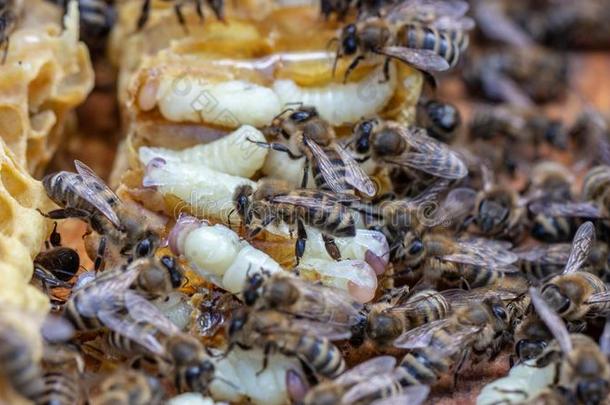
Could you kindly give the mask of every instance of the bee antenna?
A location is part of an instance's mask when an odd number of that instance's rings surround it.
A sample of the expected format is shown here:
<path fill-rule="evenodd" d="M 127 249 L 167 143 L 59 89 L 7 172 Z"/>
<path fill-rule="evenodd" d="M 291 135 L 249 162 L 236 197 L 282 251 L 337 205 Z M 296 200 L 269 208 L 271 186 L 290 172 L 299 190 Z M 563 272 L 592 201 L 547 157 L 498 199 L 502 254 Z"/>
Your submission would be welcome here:
<path fill-rule="evenodd" d="M 228 380 L 222 377 L 216 376 L 215 376 L 211 379 L 213 380 L 217 380 L 222 382 L 228 385 L 236 390 L 240 388 L 235 385 L 235 384 Z"/>
<path fill-rule="evenodd" d="M 335 37 L 329 40 L 326 45 L 325 48 L 327 51 L 330 51 L 332 46 L 335 44 L 339 45 L 339 38 Z"/>

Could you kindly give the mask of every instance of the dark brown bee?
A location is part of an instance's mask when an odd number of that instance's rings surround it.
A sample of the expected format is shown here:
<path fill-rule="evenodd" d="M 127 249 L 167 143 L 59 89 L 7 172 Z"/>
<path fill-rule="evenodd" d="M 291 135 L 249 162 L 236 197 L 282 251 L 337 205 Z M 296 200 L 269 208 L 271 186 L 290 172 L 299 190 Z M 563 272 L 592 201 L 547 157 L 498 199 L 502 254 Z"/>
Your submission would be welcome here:
<path fill-rule="evenodd" d="M 356 232 L 355 220 L 353 215 L 345 204 L 353 200 L 353 196 L 348 196 L 348 201 L 341 195 L 325 192 L 321 190 L 303 189 L 294 189 L 281 181 L 265 180 L 260 182 L 256 190 L 248 185 L 240 186 L 235 190 L 233 198 L 236 209 L 247 229 L 249 238 L 253 238 L 269 224 L 278 224 L 282 222 L 297 227 L 297 239 L 295 249 L 297 260 L 301 258 L 304 252 L 307 235 L 305 225 L 317 228 L 322 231 L 327 251 L 331 257 L 338 259 L 340 255 L 339 251 L 330 235 L 339 237 L 354 236 Z"/>
<path fill-rule="evenodd" d="M 208 6 L 213 12 L 218 20 L 224 21 L 224 0 L 205 0 Z M 137 29 L 140 30 L 145 26 L 150 16 L 151 0 L 144 0 L 139 18 L 137 22 Z M 175 13 L 178 20 L 182 26 L 186 27 L 186 21 L 181 8 L 190 0 L 162 0 L 164 1 L 173 3 Z M 197 14 L 200 20 L 203 21 L 205 17 L 203 12 L 204 0 L 196 0 L 192 0 Z"/>
<path fill-rule="evenodd" d="M 470 91 L 492 101 L 504 101 L 525 108 L 532 108 L 532 102 L 542 103 L 557 99 L 565 93 L 566 89 L 563 83 L 567 83 L 568 68 L 565 56 L 541 48 L 523 47 L 513 47 L 494 51 L 489 51 L 472 59 L 471 63 L 466 66 L 463 77 Z"/>
<path fill-rule="evenodd" d="M 96 269 L 100 267 L 107 248 L 115 248 L 119 250 L 118 255 L 126 255 L 130 258 L 147 256 L 152 254 L 159 242 L 159 237 L 151 219 L 137 212 L 135 205 L 122 202 L 116 195 L 90 168 L 80 161 L 75 161 L 76 173 L 63 171 L 45 176 L 42 182 L 49 197 L 62 208 L 50 212 L 44 215 L 54 219 L 77 218 L 87 221 L 93 230 L 101 235 L 101 239 L 95 264 Z M 111 246 L 106 246 L 109 241 Z"/>
<path fill-rule="evenodd" d="M 344 339 L 350 336 L 349 328 L 344 326 L 293 318 L 275 311 L 251 311 L 245 308 L 234 311 L 228 330 L 229 342 L 245 347 L 259 347 L 264 349 L 266 353 L 275 350 L 289 356 L 296 356 L 312 369 L 313 373 L 329 378 L 338 377 L 345 369 L 345 362 L 340 351 L 331 341 Z M 263 366 L 264 370 L 267 365 L 267 357 L 265 357 Z"/>
<path fill-rule="evenodd" d="M 337 143 L 334 131 L 330 124 L 322 119 L 314 107 L 301 106 L 295 110 L 286 110 L 276 117 L 271 124 L 263 129 L 264 134 L 272 139 L 284 140 L 287 144 L 273 142 L 268 144 L 257 142 L 258 145 L 286 153 L 292 159 L 298 159 L 305 157 L 304 175 L 301 184 L 302 189 L 307 187 L 310 164 L 316 186 L 323 190 L 341 193 L 349 193 L 357 190 L 370 197 L 375 195 L 376 191 L 375 185 L 364 172 L 356 161 Z M 287 112 L 291 112 L 288 116 L 284 116 Z"/>
<path fill-rule="evenodd" d="M 17 15 L 14 8 L 15 8 L 14 0 L 4 0 L 0 5 L 0 48 L 3 52 L 2 59 L 2 64 L 4 64 L 6 60 L 10 42 L 10 36 L 17 24 Z"/>
<path fill-rule="evenodd" d="M 396 59 L 425 72 L 435 72 L 449 69 L 457 64 L 461 54 L 468 47 L 468 34 L 465 32 L 473 27 L 473 21 L 464 16 L 469 4 L 459 1 L 449 3 L 434 2 L 423 6 L 417 2 L 405 2 L 394 7 L 382 18 L 371 17 L 357 23 L 348 25 L 344 27 L 338 40 L 340 45 L 337 54 L 337 59 L 346 56 L 353 58 L 345 73 L 345 80 L 361 61 L 371 55 L 381 55 L 386 57 L 384 68 L 385 78 L 389 80 L 389 59 Z"/>
<path fill-rule="evenodd" d="M 450 143 L 455 140 L 459 128 L 461 124 L 461 116 L 459 111 L 456 106 L 450 103 L 432 99 L 421 99 L 417 104 L 416 122 L 417 126 L 425 129 L 430 136 L 438 140 L 446 143 Z"/>

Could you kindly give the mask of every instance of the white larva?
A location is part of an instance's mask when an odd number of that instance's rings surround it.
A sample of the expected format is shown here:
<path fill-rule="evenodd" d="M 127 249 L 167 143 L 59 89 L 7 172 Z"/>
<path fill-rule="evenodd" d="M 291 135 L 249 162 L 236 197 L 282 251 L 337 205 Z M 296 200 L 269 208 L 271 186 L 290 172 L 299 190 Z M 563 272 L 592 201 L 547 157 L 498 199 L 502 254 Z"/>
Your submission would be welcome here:
<path fill-rule="evenodd" d="M 152 302 L 165 316 L 181 330 L 186 330 L 187 326 L 188 326 L 193 308 L 188 297 L 183 293 L 175 291 L 170 293 L 165 297 L 158 298 Z"/>
<path fill-rule="evenodd" d="M 230 175 L 242 177 L 250 177 L 263 166 L 268 150 L 257 145 L 252 142 L 266 142 L 265 136 L 258 130 L 250 125 L 244 125 L 232 133 L 210 143 L 198 145 L 179 151 L 158 147 L 140 147 L 139 152 L 139 159 L 145 165 L 155 158 L 160 158 L 166 161 L 201 164 L 205 165 L 211 169 Z"/>
<path fill-rule="evenodd" d="M 262 171 L 265 176 L 284 180 L 295 187 L 301 187 L 304 169 L 305 159 L 304 157 L 297 159 L 291 159 L 286 153 L 273 150 L 270 150 L 265 161 Z M 310 167 L 309 172 L 307 187 L 314 187 L 314 177 Z"/>
<path fill-rule="evenodd" d="M 170 194 L 176 196 L 186 204 L 188 209 L 193 210 L 200 216 L 216 218 L 226 222 L 234 206 L 232 199 L 233 193 L 237 187 L 244 184 L 255 185 L 255 183 L 246 178 L 226 174 L 209 168 L 205 165 L 194 162 L 166 161 L 156 157 L 148 163 L 143 181 L 144 187 L 156 187 L 159 192 L 165 195 Z M 177 217 L 183 207 L 177 206 L 174 213 Z M 235 215 L 231 220 L 239 223 L 239 218 Z"/>
<path fill-rule="evenodd" d="M 322 284 L 334 287 L 347 291 L 357 302 L 366 303 L 370 301 L 374 298 L 377 286 L 377 276 L 375 270 L 366 262 L 362 260 L 345 260 L 337 261 L 317 259 L 310 259 L 302 260 L 298 267 L 301 270 L 307 270 L 317 273 L 321 278 Z"/>
<path fill-rule="evenodd" d="M 227 403 L 221 402 L 215 402 L 212 398 L 208 397 L 204 397 L 202 394 L 193 392 L 188 392 L 183 394 L 178 395 L 170 399 L 167 403 L 169 405 L 223 405 Z"/>
<path fill-rule="evenodd" d="M 237 80 L 215 83 L 209 83 L 203 79 L 187 75 L 177 77 L 162 77 L 156 95 L 157 105 L 161 113 L 166 119 L 176 122 L 202 122 L 230 128 L 236 128 L 241 125 L 261 126 L 269 123 L 281 111 L 281 105 L 278 97 L 272 89 L 247 81 Z"/>
<path fill-rule="evenodd" d="M 514 366 L 507 376 L 496 380 L 486 385 L 481 391 L 477 398 L 476 405 L 488 405 L 501 403 L 510 404 L 517 404 L 534 397 L 553 383 L 555 372 L 553 363 L 546 367 L 540 368 L 534 366 L 534 361 L 532 360 Z"/>
<path fill-rule="evenodd" d="M 375 70 L 359 82 L 353 82 L 344 84 L 332 83 L 322 87 L 299 87 L 293 80 L 278 80 L 274 82 L 273 89 L 279 98 L 282 105 L 299 102 L 316 108 L 323 119 L 336 126 L 354 123 L 362 118 L 371 117 L 380 112 L 393 96 L 397 83 L 395 66 L 390 64 L 390 80 L 380 83 L 384 79 L 381 67 Z"/>
<path fill-rule="evenodd" d="M 248 276 L 265 271 L 271 273 L 282 271 L 281 266 L 267 254 L 253 247 L 245 241 L 240 241 L 239 237 L 235 232 L 223 225 L 217 225 L 211 226 L 192 217 L 182 216 L 170 233 L 169 244 L 174 253 L 183 255 L 189 264 L 198 274 L 224 289 L 233 293 L 238 293 L 243 290 Z"/>
<path fill-rule="evenodd" d="M 242 401 L 247 397 L 253 404 L 268 405 L 281 405 L 289 402 L 286 385 L 286 374 L 289 369 L 303 375 L 303 371 L 299 362 L 296 358 L 290 358 L 277 353 L 269 355 L 267 368 L 261 372 L 264 355 L 262 349 L 256 348 L 249 350 L 243 350 L 236 347 L 225 356 L 218 356 L 210 357 L 216 367 L 216 377 L 211 384 L 210 391 L 212 396 L 216 399 L 236 403 Z"/>

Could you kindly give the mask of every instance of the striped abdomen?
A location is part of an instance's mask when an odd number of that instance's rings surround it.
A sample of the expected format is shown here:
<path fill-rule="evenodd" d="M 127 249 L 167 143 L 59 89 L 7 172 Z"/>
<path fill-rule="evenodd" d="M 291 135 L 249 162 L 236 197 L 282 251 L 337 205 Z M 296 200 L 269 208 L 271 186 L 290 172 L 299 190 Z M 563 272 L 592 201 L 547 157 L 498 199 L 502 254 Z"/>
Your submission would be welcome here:
<path fill-rule="evenodd" d="M 1 372 L 11 385 L 18 393 L 27 398 L 33 400 L 39 397 L 44 387 L 41 373 L 37 364 L 33 362 L 32 353 L 26 339 L 10 331 L 4 330 L 2 336 L 0 336 L 0 364 L 2 364 L 2 368 Z"/>
<path fill-rule="evenodd" d="M 80 397 L 78 383 L 74 376 L 63 372 L 48 372 L 44 374 L 43 379 L 44 388 L 42 393 L 35 401 L 37 405 L 47 404 L 45 405 L 70 405 L 79 403 Z"/>
<path fill-rule="evenodd" d="M 81 300 L 87 299 L 87 287 L 84 287 L 74 293 L 70 299 L 66 304 L 64 308 L 63 317 L 69 321 L 74 327 L 76 329 L 80 331 L 91 331 L 99 329 L 103 326 L 99 320 L 95 317 L 91 317 L 82 315 L 78 308 L 79 308 Z"/>
<path fill-rule="evenodd" d="M 464 38 L 452 33 L 431 28 L 426 26 L 415 24 L 406 24 L 400 28 L 398 36 L 399 45 L 407 48 L 416 49 L 429 50 L 442 57 L 447 61 L 450 67 L 454 67 L 459 61 L 461 51 L 460 46 L 464 46 L 464 43 L 458 43 L 457 40 L 464 41 Z"/>
<path fill-rule="evenodd" d="M 332 235 L 341 237 L 346 236 L 355 236 L 356 232 L 355 220 L 351 212 L 343 205 L 337 202 L 331 201 L 324 196 L 320 196 L 320 200 L 319 205 L 314 207 L 296 206 L 289 206 L 288 211 L 294 210 L 295 215 L 302 220 L 306 224 L 319 229 L 324 232 Z"/>
<path fill-rule="evenodd" d="M 450 305 L 442 294 L 434 290 L 423 290 L 413 295 L 407 300 L 406 305 L 413 308 L 410 304 L 416 303 L 416 310 L 411 310 L 404 313 L 409 328 L 411 329 L 433 321 L 443 319 L 448 316 L 451 310 Z"/>
<path fill-rule="evenodd" d="M 342 355 L 338 348 L 331 342 L 327 339 L 303 334 L 299 335 L 295 334 L 271 337 L 271 341 L 275 342 L 281 352 L 287 355 L 293 355 L 297 356 L 312 368 L 316 373 L 328 378 L 334 378 L 340 375 L 344 371 L 346 366 Z"/>
<path fill-rule="evenodd" d="M 341 184 L 345 191 L 353 190 L 355 188 L 346 181 L 345 165 L 339 154 L 332 148 L 327 148 L 325 151 L 326 155 L 335 169 L 336 174 L 342 179 Z M 311 159 L 311 168 L 315 184 L 319 189 L 327 191 L 333 191 L 331 187 L 327 183 L 322 173 L 318 159 L 314 158 Z"/>

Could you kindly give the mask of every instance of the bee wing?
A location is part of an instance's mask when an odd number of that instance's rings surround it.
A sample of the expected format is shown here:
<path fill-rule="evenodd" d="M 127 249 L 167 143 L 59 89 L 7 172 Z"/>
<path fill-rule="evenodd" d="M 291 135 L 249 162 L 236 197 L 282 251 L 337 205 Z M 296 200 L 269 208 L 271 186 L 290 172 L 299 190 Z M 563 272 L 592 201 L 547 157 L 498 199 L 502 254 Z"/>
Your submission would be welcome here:
<path fill-rule="evenodd" d="M 416 49 L 398 46 L 387 46 L 377 50 L 378 53 L 393 58 L 397 59 L 425 72 L 447 71 L 450 67 L 449 63 L 441 56 L 429 50 L 421 49 Z"/>
<path fill-rule="evenodd" d="M 309 208 L 318 208 L 322 207 L 322 200 L 319 196 L 295 195 L 281 195 L 279 196 L 275 196 L 271 198 L 271 201 L 277 203 L 281 203 L 304 207 Z"/>
<path fill-rule="evenodd" d="M 331 340 L 341 340 L 351 338 L 351 332 L 348 326 L 331 323 L 325 323 L 307 319 L 299 318 L 291 318 L 290 322 L 282 323 L 277 323 L 277 319 L 273 317 L 269 319 L 264 319 L 266 312 L 260 312 L 253 316 L 262 317 L 265 326 L 261 330 L 262 333 L 283 335 L 288 334 L 305 334 L 321 338 L 325 338 Z"/>
<path fill-rule="evenodd" d="M 418 405 L 422 404 L 426 400 L 429 395 L 430 391 L 430 387 L 426 385 L 417 385 L 413 386 L 409 386 L 402 389 L 402 393 L 386 398 L 374 401 L 370 405 L 390 405 L 401 404 Z"/>
<path fill-rule="evenodd" d="M 606 303 L 610 301 L 610 291 L 603 291 L 605 292 L 601 292 L 592 294 L 586 302 L 586 304 L 592 305 L 595 304 L 601 304 Z"/>
<path fill-rule="evenodd" d="M 607 357 L 610 356 L 610 318 L 607 318 L 605 324 L 602 335 L 600 337 L 599 343 L 600 349 Z"/>
<path fill-rule="evenodd" d="M 475 21 L 469 17 L 465 17 L 455 18 L 447 16 L 441 16 L 434 21 L 431 26 L 439 30 L 450 31 L 469 31 L 475 28 Z"/>
<path fill-rule="evenodd" d="M 571 273 L 579 270 L 587 259 L 589 255 L 592 246 L 595 239 L 595 229 L 593 223 L 588 221 L 582 224 L 578 229 L 574 237 L 569 257 L 565 268 L 563 274 Z"/>
<path fill-rule="evenodd" d="M 429 344 L 434 332 L 446 325 L 449 320 L 447 319 L 443 319 L 439 320 L 433 321 L 418 327 L 404 332 L 394 341 L 394 346 L 399 348 L 412 349 L 425 347 Z"/>
<path fill-rule="evenodd" d="M 477 194 L 475 190 L 463 187 L 465 188 L 457 188 L 450 191 L 444 201 L 442 202 L 438 211 L 439 224 L 444 222 L 458 220 L 462 219 L 473 211 Z"/>
<path fill-rule="evenodd" d="M 504 43 L 518 47 L 529 47 L 535 44 L 530 36 L 520 27 L 511 20 L 500 8 L 497 2 L 491 2 L 479 1 L 472 11 L 481 30 L 487 37 L 504 42 Z"/>
<path fill-rule="evenodd" d="M 78 173 L 83 179 L 86 187 L 73 188 L 79 195 L 94 206 L 118 228 L 120 225 L 120 221 L 111 204 L 116 204 L 121 201 L 116 195 L 106 184 L 106 183 L 95 174 L 92 169 L 79 160 L 75 160 L 75 167 Z M 109 202 L 106 198 L 112 198 L 113 202 Z"/>
<path fill-rule="evenodd" d="M 522 108 L 533 108 L 534 104 L 530 97 L 519 87 L 517 83 L 508 77 L 498 72 L 491 69 L 485 69 L 480 76 L 482 86 L 485 92 L 493 97 Z"/>
<path fill-rule="evenodd" d="M 391 371 L 395 367 L 396 361 L 395 357 L 390 356 L 378 356 L 359 364 L 340 375 L 335 381 L 339 384 L 353 384 L 367 379 L 376 375 Z"/>
<path fill-rule="evenodd" d="M 561 203 L 551 202 L 535 201 L 528 205 L 528 209 L 535 214 L 541 214 L 558 217 L 569 217 L 592 218 L 600 218 L 603 216 L 599 209 L 594 204 L 586 202 L 567 202 Z"/>
<path fill-rule="evenodd" d="M 115 309 L 124 307 L 123 294 L 134 282 L 140 272 L 140 268 L 136 267 L 130 267 L 124 271 L 119 270 L 104 272 L 93 281 L 93 285 L 88 284 L 77 302 L 78 311 L 84 316 L 95 317 L 101 308 L 106 308 Z M 70 299 L 74 299 L 73 295 Z"/>
<path fill-rule="evenodd" d="M 404 22 L 420 15 L 430 15 L 442 17 L 450 17 L 454 19 L 458 19 L 466 14 L 469 8 L 469 3 L 460 0 L 454 1 L 430 0 L 408 0 L 399 2 L 399 4 L 393 7 L 388 10 L 385 19 L 391 22 Z"/>
<path fill-rule="evenodd" d="M 494 241 L 482 238 L 473 238 L 465 240 L 461 240 L 455 241 L 459 251 L 451 254 L 442 256 L 442 259 L 450 261 L 478 266 L 483 266 L 501 270 L 503 269 L 512 270 L 511 264 L 517 261 L 518 257 L 513 253 L 507 250 L 507 246 L 504 242 Z"/>
<path fill-rule="evenodd" d="M 134 321 L 152 324 L 165 334 L 170 335 L 180 333 L 180 329 L 172 322 L 155 306 L 147 300 L 133 291 L 127 291 L 125 294 L 125 301 L 129 314 Z"/>
<path fill-rule="evenodd" d="M 333 164 L 323 149 L 316 143 L 304 136 L 304 142 L 311 151 L 315 158 L 320 169 L 322 175 L 327 184 L 333 191 L 342 193 L 350 190 L 344 186 L 342 174 L 339 171 L 339 167 Z"/>
<path fill-rule="evenodd" d="M 531 301 L 538 314 L 555 338 L 564 353 L 568 353 L 572 351 L 572 344 L 569 333 L 563 321 L 548 305 L 544 300 L 538 290 L 530 286 L 529 292 L 530 290 Z"/>
<path fill-rule="evenodd" d="M 566 243 L 557 243 L 559 244 L 541 245 L 535 246 L 512 251 L 519 257 L 519 259 L 531 262 L 538 262 L 545 264 L 565 265 L 567 263 L 570 253 L 571 245 Z"/>
<path fill-rule="evenodd" d="M 452 309 L 469 305 L 473 302 L 479 302 L 485 299 L 494 297 L 506 301 L 515 300 L 519 295 L 510 291 L 487 288 L 477 288 L 472 290 L 451 289 L 440 292 L 451 305 Z"/>
<path fill-rule="evenodd" d="M 385 160 L 390 163 L 408 166 L 425 172 L 437 177 L 448 179 L 459 179 L 465 177 L 468 173 L 467 167 L 456 153 L 438 141 L 428 136 L 424 129 L 415 127 L 405 128 L 397 124 L 393 127 L 398 131 L 408 144 L 414 148 L 419 152 L 410 152 L 404 153 L 396 160 Z"/>
<path fill-rule="evenodd" d="M 339 144 L 334 144 L 334 149 L 341 158 L 345 167 L 345 171 L 346 181 L 358 190 L 370 197 L 374 197 L 377 191 L 375 184 L 364 171 L 351 155 Z"/>
<path fill-rule="evenodd" d="M 318 320 L 323 313 L 324 319 L 331 323 L 347 325 L 352 325 L 356 323 L 360 320 L 360 312 L 362 305 L 353 300 L 346 291 L 335 288 L 309 282 L 295 277 L 291 277 L 291 282 L 297 286 L 303 300 L 296 315 L 308 318 L 314 320 Z M 331 312 L 330 318 L 328 318 L 327 312 Z"/>
<path fill-rule="evenodd" d="M 162 355 L 165 353 L 164 347 L 154 335 L 154 332 L 149 329 L 144 327 L 145 325 L 135 322 L 128 317 L 119 313 L 118 311 L 107 308 L 99 312 L 98 317 L 103 324 L 110 329 L 138 343 L 155 354 Z"/>

